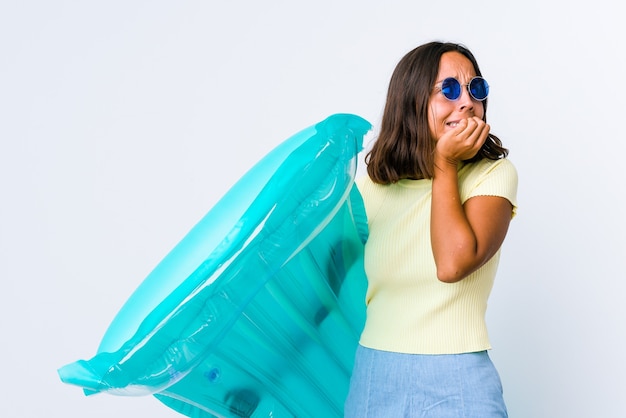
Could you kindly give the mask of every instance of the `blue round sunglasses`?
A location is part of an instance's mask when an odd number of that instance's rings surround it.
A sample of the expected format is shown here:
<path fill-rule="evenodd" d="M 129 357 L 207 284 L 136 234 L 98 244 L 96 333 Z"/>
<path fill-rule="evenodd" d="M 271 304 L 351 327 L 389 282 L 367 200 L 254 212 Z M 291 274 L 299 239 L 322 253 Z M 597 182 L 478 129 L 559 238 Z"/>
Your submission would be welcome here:
<path fill-rule="evenodd" d="M 453 101 L 458 99 L 461 95 L 461 87 L 466 86 L 471 97 L 478 101 L 483 101 L 487 98 L 489 91 L 489 86 L 486 80 L 481 77 L 477 76 L 472 78 L 468 84 L 463 85 L 455 78 L 451 77 L 444 79 L 441 83 L 441 92 L 446 99 Z"/>

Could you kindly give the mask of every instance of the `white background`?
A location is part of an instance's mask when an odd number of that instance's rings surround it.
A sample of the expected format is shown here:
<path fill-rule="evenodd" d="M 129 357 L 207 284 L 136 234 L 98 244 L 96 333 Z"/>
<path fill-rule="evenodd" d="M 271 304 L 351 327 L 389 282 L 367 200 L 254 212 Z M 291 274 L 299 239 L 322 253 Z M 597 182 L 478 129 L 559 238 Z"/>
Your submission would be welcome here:
<path fill-rule="evenodd" d="M 0 354 L 1 362 L 0 417 L 178 417 L 151 397 L 83 396 L 81 389 L 61 383 L 55 369 L 76 360 L 92 356 L 115 313 L 155 265 L 250 167 L 284 139 L 335 112 L 357 113 L 375 124 L 367 143 L 375 136 L 391 71 L 402 56 L 418 44 L 435 39 L 462 42 L 473 51 L 492 87 L 487 118 L 493 130 L 504 142 L 520 174 L 519 213 L 511 225 L 488 313 L 494 361 L 500 371 L 511 418 L 626 417 L 625 305 L 626 235 L 623 156 L 626 87 L 625 29 L 619 1 L 526 1 L 422 2 L 414 0 L 208 1 L 85 1 L 3 0 L 0 4 Z"/>

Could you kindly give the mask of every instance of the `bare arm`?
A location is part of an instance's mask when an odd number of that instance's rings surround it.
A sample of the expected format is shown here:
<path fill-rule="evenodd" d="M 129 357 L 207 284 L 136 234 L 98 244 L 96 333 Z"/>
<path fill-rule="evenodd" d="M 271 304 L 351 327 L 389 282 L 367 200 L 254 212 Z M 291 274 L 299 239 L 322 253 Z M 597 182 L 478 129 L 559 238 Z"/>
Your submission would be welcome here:
<path fill-rule="evenodd" d="M 491 196 L 479 196 L 471 198 L 463 206 L 460 201 L 457 168 L 460 161 L 470 158 L 477 153 L 489 133 L 489 126 L 477 118 L 472 118 L 461 124 L 456 129 L 438 140 L 435 150 L 435 170 L 432 189 L 431 224 L 431 243 L 439 280 L 452 283 L 463 279 L 486 263 L 499 249 L 506 235 L 512 214 L 512 205 L 506 198 Z"/>

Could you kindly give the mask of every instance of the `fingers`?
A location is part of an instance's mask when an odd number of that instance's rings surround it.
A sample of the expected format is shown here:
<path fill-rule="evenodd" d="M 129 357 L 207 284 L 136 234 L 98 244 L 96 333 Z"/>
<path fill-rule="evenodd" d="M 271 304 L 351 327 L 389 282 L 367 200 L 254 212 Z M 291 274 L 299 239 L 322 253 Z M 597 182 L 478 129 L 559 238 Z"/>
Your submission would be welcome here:
<path fill-rule="evenodd" d="M 477 117 L 473 117 L 467 119 L 466 125 L 460 134 L 460 136 L 466 136 L 465 143 L 468 146 L 472 148 L 480 148 L 486 140 L 490 130 L 490 126 L 481 119 Z"/>
<path fill-rule="evenodd" d="M 471 117 L 466 119 L 461 120 L 455 129 L 443 135 L 437 142 L 436 151 L 447 159 L 460 161 L 469 159 L 475 156 L 483 145 L 488 136 L 491 127 L 478 117 Z"/>

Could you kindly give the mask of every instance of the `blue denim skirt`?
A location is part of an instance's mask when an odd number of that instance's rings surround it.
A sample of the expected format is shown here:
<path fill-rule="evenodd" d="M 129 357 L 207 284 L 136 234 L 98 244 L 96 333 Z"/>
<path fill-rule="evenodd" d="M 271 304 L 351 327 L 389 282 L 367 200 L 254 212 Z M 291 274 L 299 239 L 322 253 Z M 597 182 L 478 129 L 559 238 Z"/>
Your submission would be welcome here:
<path fill-rule="evenodd" d="M 444 355 L 420 355 L 388 352 L 371 349 L 358 345 L 354 368 L 350 383 L 350 389 L 345 405 L 345 418 L 407 418 L 411 417 L 454 418 L 500 418 L 508 416 L 503 396 L 500 378 L 486 351 L 471 353 Z"/>

